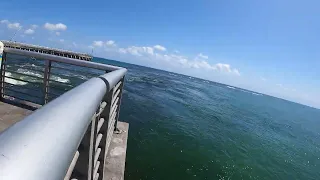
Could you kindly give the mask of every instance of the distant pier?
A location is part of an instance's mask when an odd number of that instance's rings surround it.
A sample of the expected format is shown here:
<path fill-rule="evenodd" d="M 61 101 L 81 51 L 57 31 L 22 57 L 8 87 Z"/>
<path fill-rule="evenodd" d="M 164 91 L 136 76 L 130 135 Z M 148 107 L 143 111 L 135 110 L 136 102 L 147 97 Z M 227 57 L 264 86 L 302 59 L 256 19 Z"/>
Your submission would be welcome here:
<path fill-rule="evenodd" d="M 70 58 L 81 60 L 90 61 L 92 60 L 92 56 L 91 56 L 88 54 L 72 52 L 70 51 L 52 48 L 34 45 L 17 42 L 9 41 L 0 41 L 4 43 L 4 47 L 10 48 L 23 50 L 35 52 L 45 54 L 55 55 L 58 56 Z"/>

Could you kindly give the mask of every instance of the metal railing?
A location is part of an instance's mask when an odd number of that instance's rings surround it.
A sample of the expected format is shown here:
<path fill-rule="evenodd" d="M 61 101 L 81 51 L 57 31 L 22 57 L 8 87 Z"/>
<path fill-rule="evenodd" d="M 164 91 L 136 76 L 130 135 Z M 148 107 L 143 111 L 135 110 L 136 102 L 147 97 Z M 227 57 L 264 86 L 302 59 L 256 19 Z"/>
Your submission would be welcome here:
<path fill-rule="evenodd" d="M 39 53 L 16 49 L 9 48 L 5 48 L 1 68 L 1 82 L 0 86 L 1 92 L 1 97 L 5 99 L 15 99 L 18 103 L 25 104 L 37 108 L 45 104 L 59 96 L 65 92 L 82 83 L 90 77 L 96 77 L 103 74 L 117 69 L 117 67 L 103 64 L 77 60 L 74 59 Z M 83 77 L 83 79 L 79 79 L 78 77 Z"/>
<path fill-rule="evenodd" d="M 43 79 L 43 84 L 35 86 L 30 82 L 33 86 L 28 89 L 42 91 L 44 93 L 39 96 L 42 101 L 45 105 L 21 121 L 15 124 L 0 134 L 0 179 L 30 179 L 34 180 L 39 179 L 50 179 L 54 180 L 61 179 L 77 179 L 100 180 L 104 178 L 104 168 L 105 160 L 113 133 L 116 129 L 119 116 L 121 99 L 126 69 L 108 65 L 76 60 L 66 58 L 14 49 L 5 48 L 4 53 L 4 60 L 1 66 L 1 94 L 3 99 L 7 99 L 7 95 L 8 88 L 4 86 L 8 64 L 9 60 L 7 58 L 9 54 L 20 55 L 44 60 L 44 72 L 43 77 L 38 77 Z M 50 102 L 48 96 L 52 93 L 55 86 L 50 86 L 52 82 L 50 78 L 53 68 L 52 63 L 61 63 L 99 70 L 108 72 L 100 76 L 92 78 L 77 86 L 68 91 L 66 89 L 62 90 L 62 94 Z M 29 102 L 42 105 L 30 98 Z M 22 90 L 13 88 L 14 92 Z M 11 97 L 16 98 L 13 93 Z"/>

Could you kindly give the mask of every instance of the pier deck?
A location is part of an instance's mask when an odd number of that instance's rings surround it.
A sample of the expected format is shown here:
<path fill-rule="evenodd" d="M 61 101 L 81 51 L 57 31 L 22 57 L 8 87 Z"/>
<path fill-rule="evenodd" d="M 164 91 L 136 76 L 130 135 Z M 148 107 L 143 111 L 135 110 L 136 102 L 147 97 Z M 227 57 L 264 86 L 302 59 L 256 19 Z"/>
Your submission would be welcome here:
<path fill-rule="evenodd" d="M 25 109 L 9 104 L 2 102 L 0 102 L 0 132 L 4 131 L 6 129 L 11 126 L 15 123 L 21 120 L 26 116 L 32 113 L 32 111 Z"/>

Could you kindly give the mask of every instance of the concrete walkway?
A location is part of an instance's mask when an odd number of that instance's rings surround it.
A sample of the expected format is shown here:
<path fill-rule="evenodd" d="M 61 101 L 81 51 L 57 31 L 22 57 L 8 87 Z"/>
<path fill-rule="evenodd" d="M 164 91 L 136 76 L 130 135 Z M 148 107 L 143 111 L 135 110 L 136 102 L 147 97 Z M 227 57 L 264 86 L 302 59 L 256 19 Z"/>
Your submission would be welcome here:
<path fill-rule="evenodd" d="M 15 123 L 21 120 L 26 116 L 32 113 L 32 111 L 25 109 L 9 104 L 2 102 L 0 102 L 0 132 L 4 131 L 6 129 L 11 126 Z"/>
<path fill-rule="evenodd" d="M 119 134 L 113 134 L 109 149 L 105 163 L 104 170 L 105 176 L 102 180 L 123 180 L 124 178 L 125 166 L 126 158 L 127 142 L 128 136 L 129 124 L 124 122 L 118 122 L 118 129 L 119 129 L 123 132 Z"/>

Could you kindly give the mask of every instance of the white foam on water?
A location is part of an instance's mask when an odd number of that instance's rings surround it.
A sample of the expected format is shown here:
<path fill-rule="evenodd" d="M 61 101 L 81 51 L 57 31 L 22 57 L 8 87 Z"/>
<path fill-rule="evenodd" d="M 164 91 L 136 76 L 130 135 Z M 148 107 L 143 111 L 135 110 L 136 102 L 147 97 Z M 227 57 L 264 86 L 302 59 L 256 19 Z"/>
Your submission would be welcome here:
<path fill-rule="evenodd" d="M 253 95 L 260 96 L 262 96 L 262 94 L 249 91 L 248 91 L 241 89 L 236 88 L 231 86 L 226 86 L 226 87 L 231 89 L 235 89 L 239 90 L 243 92 L 250 93 Z"/>
<path fill-rule="evenodd" d="M 249 91 L 244 90 L 240 90 L 247 93 L 251 93 L 252 95 L 261 96 L 263 95 L 261 94 Z"/>
<path fill-rule="evenodd" d="M 18 85 L 24 85 L 29 84 L 27 82 L 19 81 L 14 79 L 6 78 L 5 77 L 5 82 L 7 82 L 11 84 Z M 9 72 L 5 72 L 5 76 L 12 77 L 12 74 Z"/>
<path fill-rule="evenodd" d="M 43 75 L 29 70 L 24 69 L 20 69 L 20 68 L 16 71 L 23 74 L 34 76 L 39 77 L 41 77 L 42 79 Z"/>
<path fill-rule="evenodd" d="M 16 71 L 23 74 L 24 74 L 33 76 L 41 78 L 43 78 L 43 74 L 37 73 L 39 72 L 35 72 L 31 70 L 21 69 L 20 68 Z M 70 81 L 69 79 L 65 79 L 58 76 L 53 75 L 52 74 L 50 79 L 60 82 L 65 83 L 71 82 Z M 34 82 L 37 81 L 42 81 L 41 79 L 37 79 L 37 80 L 31 78 L 27 76 L 23 76 L 22 74 L 21 80 L 22 79 Z M 33 63 L 32 66 L 35 66 Z M 18 82 L 20 82 L 19 80 Z"/>
<path fill-rule="evenodd" d="M 237 89 L 231 86 L 227 86 L 227 88 L 233 89 Z"/>
<path fill-rule="evenodd" d="M 74 76 L 77 77 L 83 80 L 88 80 L 89 78 L 83 75 L 78 75 Z"/>
<path fill-rule="evenodd" d="M 69 79 L 65 79 L 58 76 L 51 76 L 51 79 L 59 82 L 66 83 L 70 82 L 70 80 Z"/>

